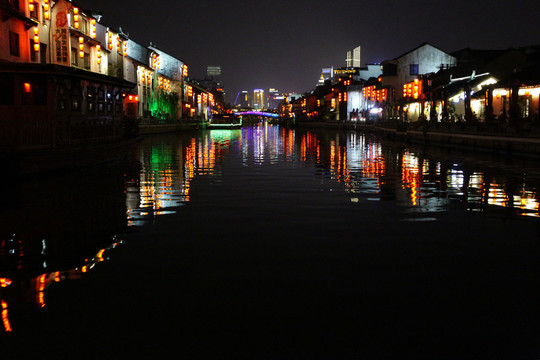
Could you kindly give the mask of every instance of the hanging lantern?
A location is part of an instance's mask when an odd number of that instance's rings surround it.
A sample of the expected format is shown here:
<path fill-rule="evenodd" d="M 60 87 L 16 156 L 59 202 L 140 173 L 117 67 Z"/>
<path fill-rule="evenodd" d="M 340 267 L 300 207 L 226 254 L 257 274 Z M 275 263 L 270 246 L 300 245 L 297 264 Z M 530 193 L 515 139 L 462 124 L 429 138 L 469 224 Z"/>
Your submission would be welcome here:
<path fill-rule="evenodd" d="M 84 39 L 83 37 L 79 37 L 79 55 L 82 59 L 84 56 Z"/>
<path fill-rule="evenodd" d="M 74 22 L 73 27 L 76 29 L 80 28 L 79 27 L 79 9 L 76 7 L 74 7 L 73 10 L 73 20 Z"/>
<path fill-rule="evenodd" d="M 37 53 L 40 49 L 39 36 L 39 31 L 38 27 L 34 27 L 33 31 L 34 33 L 34 49 Z"/>
<path fill-rule="evenodd" d="M 99 45 L 96 45 L 96 49 L 97 63 L 100 64 L 101 64 L 101 45 L 97 44 Z"/>
<path fill-rule="evenodd" d="M 121 53 L 121 40 L 119 35 L 117 35 L 116 40 L 117 52 L 120 53 Z"/>
<path fill-rule="evenodd" d="M 111 50 L 113 49 L 113 36 L 112 32 L 108 31 L 107 42 L 108 49 Z"/>
<path fill-rule="evenodd" d="M 44 0 L 43 11 L 44 9 L 44 17 L 45 19 L 49 19 L 50 15 L 49 8 L 49 0 Z"/>
<path fill-rule="evenodd" d="M 90 34 L 91 32 L 91 36 L 94 40 L 96 37 L 96 19 L 92 18 L 91 21 L 91 29 Z"/>

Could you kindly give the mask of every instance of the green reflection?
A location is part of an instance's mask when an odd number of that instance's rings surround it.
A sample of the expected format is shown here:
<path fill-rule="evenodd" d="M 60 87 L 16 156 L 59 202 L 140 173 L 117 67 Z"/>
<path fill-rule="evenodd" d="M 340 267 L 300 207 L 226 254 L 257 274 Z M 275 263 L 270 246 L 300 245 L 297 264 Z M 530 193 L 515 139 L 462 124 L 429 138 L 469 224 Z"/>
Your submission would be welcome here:
<path fill-rule="evenodd" d="M 152 147 L 150 159 L 150 169 L 160 169 L 166 167 L 170 167 L 174 162 L 174 149 L 169 147 L 160 146 L 158 147 Z"/>

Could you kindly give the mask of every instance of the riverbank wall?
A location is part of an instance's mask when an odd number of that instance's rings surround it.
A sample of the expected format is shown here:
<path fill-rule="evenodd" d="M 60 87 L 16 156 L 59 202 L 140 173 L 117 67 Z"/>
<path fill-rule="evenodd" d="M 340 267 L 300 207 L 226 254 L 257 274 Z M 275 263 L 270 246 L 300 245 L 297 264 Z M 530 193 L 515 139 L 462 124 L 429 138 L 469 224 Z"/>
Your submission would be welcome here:
<path fill-rule="evenodd" d="M 332 122 L 297 122 L 295 127 L 304 128 L 327 128 L 351 130 L 376 133 L 388 138 L 404 142 L 474 151 L 488 152 L 509 155 L 516 155 L 532 157 L 540 157 L 540 133 L 531 133 L 521 134 L 509 131 L 495 133 L 485 132 L 479 132 L 475 129 L 456 130 L 452 129 L 408 129 L 400 127 L 390 127 L 371 124 Z M 139 124 L 139 135 L 154 134 L 199 129 L 203 127 L 202 123 L 171 124 Z"/>
<path fill-rule="evenodd" d="M 488 152 L 509 155 L 516 155 L 534 157 L 540 157 L 540 134 L 518 134 L 509 132 L 497 133 L 479 133 L 473 130 L 453 131 L 448 130 L 406 129 L 408 130 L 375 126 L 373 131 L 393 139 L 413 143 L 474 151 Z"/>
<path fill-rule="evenodd" d="M 375 133 L 394 140 L 418 144 L 475 151 L 496 153 L 506 155 L 515 155 L 531 157 L 540 157 L 540 132 L 530 131 L 519 133 L 512 129 L 496 132 L 486 132 L 480 131 L 476 128 L 468 128 L 460 130 L 454 129 L 431 129 L 419 128 L 411 129 L 404 126 L 384 126 L 373 124 L 346 123 L 332 122 L 299 122 L 296 126 L 304 128 L 335 128 Z"/>
<path fill-rule="evenodd" d="M 166 124 L 150 124 L 140 123 L 139 126 L 139 135 L 156 134 L 161 133 L 182 131 L 191 130 L 196 130 L 202 128 L 203 124 L 201 123 L 188 123 Z"/>

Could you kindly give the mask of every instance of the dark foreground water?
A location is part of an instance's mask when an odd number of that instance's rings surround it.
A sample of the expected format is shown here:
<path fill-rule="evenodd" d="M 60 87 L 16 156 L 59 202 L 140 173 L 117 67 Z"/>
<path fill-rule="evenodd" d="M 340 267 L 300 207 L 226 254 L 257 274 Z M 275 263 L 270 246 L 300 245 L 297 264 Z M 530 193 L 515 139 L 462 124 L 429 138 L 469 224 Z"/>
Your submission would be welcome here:
<path fill-rule="evenodd" d="M 132 162 L 74 173 L 21 179 L 4 172 L 0 216 L 0 294 L 2 321 L 0 325 L 0 358 L 116 359 L 237 358 L 315 358 L 540 359 L 540 242 L 539 209 L 540 169 L 537 162 L 405 146 L 355 132 L 290 130 L 272 125 L 241 129 L 144 138 Z"/>

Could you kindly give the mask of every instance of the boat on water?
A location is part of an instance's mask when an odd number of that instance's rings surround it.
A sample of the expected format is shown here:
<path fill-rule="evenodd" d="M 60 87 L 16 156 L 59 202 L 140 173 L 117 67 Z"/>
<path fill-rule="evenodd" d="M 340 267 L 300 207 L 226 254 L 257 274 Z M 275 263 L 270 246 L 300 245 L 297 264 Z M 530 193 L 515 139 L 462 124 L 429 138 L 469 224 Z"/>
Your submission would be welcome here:
<path fill-rule="evenodd" d="M 236 116 L 233 114 L 214 114 L 210 120 L 208 126 L 211 129 L 238 129 L 242 127 L 242 116 Z"/>

